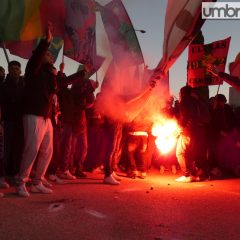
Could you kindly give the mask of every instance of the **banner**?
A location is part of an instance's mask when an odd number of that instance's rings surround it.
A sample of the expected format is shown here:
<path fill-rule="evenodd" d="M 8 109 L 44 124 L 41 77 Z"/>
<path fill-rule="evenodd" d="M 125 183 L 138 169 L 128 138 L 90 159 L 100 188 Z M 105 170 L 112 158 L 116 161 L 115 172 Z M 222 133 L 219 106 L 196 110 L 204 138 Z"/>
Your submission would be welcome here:
<path fill-rule="evenodd" d="M 218 77 L 214 76 L 206 70 L 207 66 L 212 64 L 218 68 L 220 72 L 224 72 L 227 58 L 230 41 L 231 37 L 223 40 L 216 41 L 206 45 L 200 44 L 193 44 L 189 46 L 188 59 L 188 85 L 192 87 L 196 87 L 212 85 L 218 85 L 223 83 L 222 79 Z"/>

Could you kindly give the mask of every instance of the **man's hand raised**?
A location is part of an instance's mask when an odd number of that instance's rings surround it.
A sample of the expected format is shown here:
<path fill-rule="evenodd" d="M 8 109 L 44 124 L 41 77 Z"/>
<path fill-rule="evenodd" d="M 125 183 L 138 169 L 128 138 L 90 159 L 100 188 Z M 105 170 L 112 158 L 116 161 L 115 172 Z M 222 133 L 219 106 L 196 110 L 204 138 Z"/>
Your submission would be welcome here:
<path fill-rule="evenodd" d="M 53 33 L 52 35 L 53 29 L 53 27 L 51 22 L 48 22 L 46 29 L 46 39 L 49 44 L 51 42 L 53 38 Z"/>

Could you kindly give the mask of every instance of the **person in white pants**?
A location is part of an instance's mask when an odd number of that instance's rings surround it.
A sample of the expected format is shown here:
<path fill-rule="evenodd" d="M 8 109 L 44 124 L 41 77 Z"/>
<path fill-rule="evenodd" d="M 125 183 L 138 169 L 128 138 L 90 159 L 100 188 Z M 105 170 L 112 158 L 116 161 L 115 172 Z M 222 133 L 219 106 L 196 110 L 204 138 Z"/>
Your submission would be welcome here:
<path fill-rule="evenodd" d="M 50 189 L 48 189 L 41 184 L 41 181 L 44 177 L 48 166 L 51 160 L 52 155 L 53 151 L 53 143 L 52 145 L 53 137 L 53 129 L 52 124 L 50 119 L 45 119 L 39 116 L 25 114 L 23 117 L 24 135 L 24 145 L 23 158 L 21 164 L 19 177 L 22 181 L 24 183 L 28 181 L 33 165 L 37 157 L 37 162 L 36 171 L 35 175 L 32 181 L 33 184 L 31 188 L 31 192 L 40 192 L 35 186 L 41 185 L 42 189 L 41 192 L 46 193 L 50 193 L 53 191 Z"/>
<path fill-rule="evenodd" d="M 57 90 L 56 77 L 57 71 L 53 65 L 53 57 L 48 50 L 52 37 L 51 26 L 48 25 L 45 39 L 42 39 L 30 58 L 26 67 L 25 76 L 25 86 L 23 111 L 24 139 L 24 147 L 21 162 L 20 170 L 18 178 L 18 185 L 16 189 L 17 194 L 23 197 L 27 197 L 30 195 L 26 187 L 26 182 L 28 181 L 33 165 L 37 159 L 36 173 L 33 179 L 32 178 L 31 192 L 38 193 L 43 193 L 50 194 L 53 190 L 43 185 L 44 176 L 51 159 L 53 151 L 53 129 L 51 121 L 52 113 L 52 99 Z"/>

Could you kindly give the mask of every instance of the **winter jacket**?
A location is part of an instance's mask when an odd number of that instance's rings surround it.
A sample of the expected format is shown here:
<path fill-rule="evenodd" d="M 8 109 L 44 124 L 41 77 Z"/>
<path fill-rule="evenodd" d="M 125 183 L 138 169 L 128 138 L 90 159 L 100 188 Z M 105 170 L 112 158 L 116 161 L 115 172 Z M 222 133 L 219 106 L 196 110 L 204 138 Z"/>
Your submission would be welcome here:
<path fill-rule="evenodd" d="M 22 117 L 22 107 L 23 101 L 24 85 L 24 81 L 23 77 L 20 77 L 18 81 L 12 78 L 8 75 L 7 76 L 1 88 L 1 96 L 2 116 L 2 120 L 7 121 L 14 121 Z"/>
<path fill-rule="evenodd" d="M 52 112 L 52 108 L 53 96 L 57 89 L 56 77 L 53 73 L 54 67 L 52 64 L 47 63 L 43 63 L 43 60 L 48 49 L 50 44 L 45 40 L 41 40 L 41 41 L 32 55 L 27 64 L 25 74 L 25 84 L 24 101 L 24 105 L 23 114 L 30 114 L 44 117 L 45 118 L 51 118 Z"/>

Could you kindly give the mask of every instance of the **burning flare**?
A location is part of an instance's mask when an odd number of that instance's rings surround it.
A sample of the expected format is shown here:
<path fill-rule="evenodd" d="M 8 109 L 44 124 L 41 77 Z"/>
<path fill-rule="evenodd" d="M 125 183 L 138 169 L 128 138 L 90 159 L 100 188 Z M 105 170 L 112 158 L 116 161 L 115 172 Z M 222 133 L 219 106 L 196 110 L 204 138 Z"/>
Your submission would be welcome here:
<path fill-rule="evenodd" d="M 177 121 L 173 119 L 164 119 L 164 118 L 154 123 L 152 129 L 152 135 L 156 137 L 155 144 L 162 154 L 166 154 L 173 150 L 176 145 L 178 136 L 180 132 L 180 128 L 178 125 Z"/>

